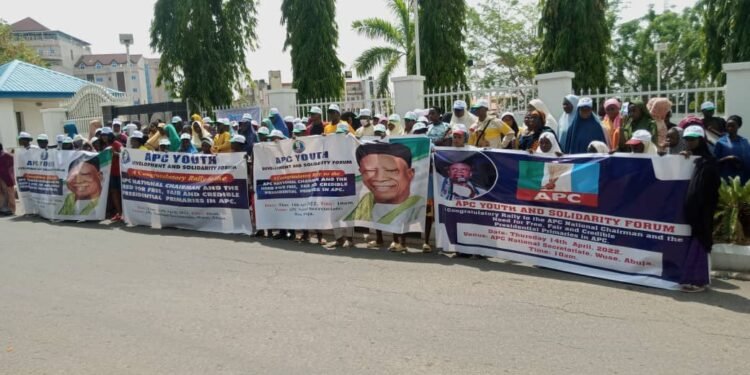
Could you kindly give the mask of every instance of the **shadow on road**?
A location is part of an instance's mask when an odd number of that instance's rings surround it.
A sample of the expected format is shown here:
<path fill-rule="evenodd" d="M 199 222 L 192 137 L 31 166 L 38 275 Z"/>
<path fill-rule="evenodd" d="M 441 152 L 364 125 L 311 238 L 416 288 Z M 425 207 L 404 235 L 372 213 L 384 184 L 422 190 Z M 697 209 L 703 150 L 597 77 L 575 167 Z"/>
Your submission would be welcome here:
<path fill-rule="evenodd" d="M 146 227 L 128 227 L 122 223 L 96 222 L 53 222 L 34 216 L 22 216 L 9 219 L 15 222 L 25 222 L 66 227 L 105 230 L 122 230 L 127 232 L 152 236 L 168 237 L 199 238 L 250 244 L 257 244 L 283 251 L 372 260 L 437 264 L 445 266 L 459 266 L 472 267 L 485 272 L 503 272 L 526 276 L 553 279 L 566 282 L 591 284 L 616 289 L 632 291 L 669 298 L 682 302 L 699 303 L 717 307 L 739 313 L 750 314 L 750 300 L 744 296 L 726 291 L 740 289 L 737 285 L 729 281 L 713 278 L 708 292 L 691 294 L 621 283 L 544 268 L 536 267 L 497 258 L 487 259 L 472 259 L 458 258 L 436 252 L 425 254 L 412 247 L 409 253 L 403 254 L 389 252 L 385 249 L 373 249 L 365 248 L 361 233 L 355 233 L 355 242 L 359 245 L 355 248 L 328 250 L 317 244 L 299 243 L 289 240 L 278 240 L 248 236 L 192 231 L 169 228 L 159 230 Z M 333 237 L 331 231 L 322 231 L 328 240 Z M 410 236 L 409 242 L 412 246 L 416 244 Z M 391 236 L 385 235 L 386 243 Z"/>

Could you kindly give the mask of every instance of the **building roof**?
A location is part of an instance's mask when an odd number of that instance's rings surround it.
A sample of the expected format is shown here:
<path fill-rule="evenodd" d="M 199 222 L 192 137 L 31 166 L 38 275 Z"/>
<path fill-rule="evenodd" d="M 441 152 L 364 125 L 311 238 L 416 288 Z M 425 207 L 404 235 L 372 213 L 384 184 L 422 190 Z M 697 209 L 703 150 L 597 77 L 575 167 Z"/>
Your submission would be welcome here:
<path fill-rule="evenodd" d="M 18 32 L 39 31 L 49 31 L 51 30 L 30 17 L 27 17 L 11 25 L 12 32 Z"/>
<path fill-rule="evenodd" d="M 0 67 L 0 98 L 68 98 L 73 96 L 79 89 L 92 83 L 75 77 L 17 60 L 14 60 L 1 66 Z M 123 94 L 113 90 L 107 89 L 110 93 L 117 94 Z"/>
<path fill-rule="evenodd" d="M 103 65 L 110 65 L 113 61 L 119 64 L 126 64 L 127 60 L 127 56 L 124 52 L 119 54 L 98 54 L 82 55 L 79 59 L 75 64 L 76 67 L 83 63 L 87 66 L 94 66 L 97 62 Z M 142 57 L 142 55 L 130 55 L 130 59 L 132 63 L 137 63 Z"/>
<path fill-rule="evenodd" d="M 85 46 L 90 46 L 90 43 L 87 42 L 63 32 L 59 31 L 51 30 L 37 21 L 30 17 L 27 17 L 10 25 L 13 33 L 55 33 L 59 35 L 62 35 L 75 41 Z"/>

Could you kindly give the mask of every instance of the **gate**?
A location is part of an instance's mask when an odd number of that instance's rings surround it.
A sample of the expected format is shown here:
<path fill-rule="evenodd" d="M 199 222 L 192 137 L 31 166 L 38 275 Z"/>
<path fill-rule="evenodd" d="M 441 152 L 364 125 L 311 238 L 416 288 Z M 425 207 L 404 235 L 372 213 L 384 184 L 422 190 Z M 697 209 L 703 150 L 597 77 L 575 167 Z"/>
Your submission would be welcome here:
<path fill-rule="evenodd" d="M 104 121 L 104 116 L 102 106 L 111 105 L 113 106 L 118 104 L 127 103 L 128 99 L 126 94 L 113 91 L 97 85 L 88 85 L 83 87 L 67 102 L 63 106 L 67 112 L 67 121 L 75 123 L 79 133 L 87 137 L 89 134 L 89 123 L 94 120 Z"/>
<path fill-rule="evenodd" d="M 118 118 L 122 120 L 133 121 L 138 121 L 145 126 L 154 121 L 169 122 L 173 116 L 180 116 L 183 120 L 188 121 L 189 119 L 186 103 L 178 102 L 165 102 L 161 103 L 112 107 L 112 118 Z"/>

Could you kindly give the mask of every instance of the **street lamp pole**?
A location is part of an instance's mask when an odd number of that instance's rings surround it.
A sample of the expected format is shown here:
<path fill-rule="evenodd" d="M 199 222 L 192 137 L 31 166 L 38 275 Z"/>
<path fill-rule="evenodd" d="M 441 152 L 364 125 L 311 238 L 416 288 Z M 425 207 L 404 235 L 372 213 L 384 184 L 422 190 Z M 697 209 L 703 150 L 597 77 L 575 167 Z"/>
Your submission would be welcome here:
<path fill-rule="evenodd" d="M 657 54 L 657 94 L 661 94 L 661 52 L 663 52 L 667 50 L 667 43 L 656 43 L 654 47 Z"/>
<path fill-rule="evenodd" d="M 127 62 L 126 60 L 127 71 L 130 76 L 132 76 L 132 68 L 131 66 L 129 46 L 133 43 L 133 34 L 119 34 L 120 43 L 126 46 L 126 56 Z M 127 90 L 127 84 L 125 84 L 126 92 Z M 128 82 L 127 78 L 124 82 Z M 132 82 L 132 77 L 131 77 L 130 81 Z M 138 80 L 135 81 L 138 82 Z"/>
<path fill-rule="evenodd" d="M 420 45 L 419 22 L 419 0 L 412 0 L 412 4 L 414 9 L 415 29 L 415 43 L 416 65 L 416 75 L 419 76 L 421 75 L 421 66 Z"/>

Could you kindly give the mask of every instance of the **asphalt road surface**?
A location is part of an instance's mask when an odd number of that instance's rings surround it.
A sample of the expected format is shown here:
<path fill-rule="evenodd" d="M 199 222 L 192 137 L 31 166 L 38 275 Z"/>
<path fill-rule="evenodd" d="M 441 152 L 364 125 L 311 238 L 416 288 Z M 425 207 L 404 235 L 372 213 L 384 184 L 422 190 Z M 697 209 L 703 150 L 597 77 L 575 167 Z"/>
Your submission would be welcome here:
<path fill-rule="evenodd" d="M 700 294 L 684 294 L 621 284 L 494 260 L 459 260 L 436 254 L 390 254 L 383 250 L 356 249 L 327 251 L 318 246 L 244 237 L 95 224 L 53 223 L 31 218 L 0 219 L 0 374 L 548 374 L 750 374 L 750 282 L 714 280 L 711 291 Z"/>

